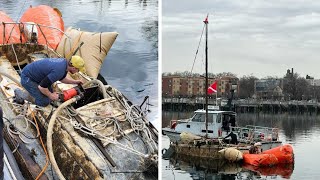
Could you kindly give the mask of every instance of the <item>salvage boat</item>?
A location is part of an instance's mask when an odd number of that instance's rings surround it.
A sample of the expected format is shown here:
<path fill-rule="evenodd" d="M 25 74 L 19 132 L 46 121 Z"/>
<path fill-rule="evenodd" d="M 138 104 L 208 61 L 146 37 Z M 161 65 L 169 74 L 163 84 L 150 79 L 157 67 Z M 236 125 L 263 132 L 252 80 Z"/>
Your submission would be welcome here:
<path fill-rule="evenodd" d="M 193 116 L 189 119 L 179 120 L 171 120 L 170 127 L 162 129 L 162 133 L 170 138 L 170 142 L 181 142 L 181 133 L 187 132 L 200 137 L 205 137 L 211 139 L 221 139 L 226 136 L 232 132 L 237 135 L 238 140 L 240 143 L 253 144 L 256 142 L 261 142 L 263 149 L 270 149 L 270 146 L 274 147 L 280 145 L 281 143 L 278 136 L 279 129 L 259 126 L 248 125 L 244 127 L 240 127 L 236 126 L 236 113 L 231 111 L 220 111 L 216 109 L 208 109 L 208 132 L 206 135 L 206 130 L 205 121 L 206 111 L 202 109 L 195 111 Z"/>
<path fill-rule="evenodd" d="M 46 6 L 36 6 L 28 9 L 19 22 L 14 22 L 4 13 L 0 11 L 0 30 L 1 34 L 0 45 L 0 103 L 5 116 L 4 137 L 14 155 L 22 175 L 27 179 L 147 179 L 158 175 L 158 130 L 146 119 L 146 112 L 142 110 L 140 106 L 132 104 L 124 95 L 115 88 L 98 79 L 101 66 L 118 33 L 114 32 L 91 33 L 69 28 L 64 32 L 64 22 L 43 24 L 53 19 L 61 19 L 61 13 L 56 9 Z M 28 64 L 46 58 L 63 58 L 70 59 L 72 55 L 79 55 L 85 60 L 86 74 L 80 73 L 66 75 L 77 80 L 81 79 L 84 83 L 82 87 L 58 82 L 53 85 L 53 90 L 69 97 L 44 107 L 35 106 L 30 99 L 19 97 L 17 92 L 24 91 L 20 83 L 20 77 L 21 69 Z M 51 35 L 50 31 L 56 33 Z"/>
<path fill-rule="evenodd" d="M 244 127 L 238 127 L 236 124 L 236 113 L 232 111 L 221 111 L 218 106 L 208 105 L 208 90 L 215 92 L 217 91 L 208 85 L 208 29 L 208 15 L 204 21 L 204 23 L 206 42 L 205 51 L 206 61 L 205 65 L 206 73 L 206 82 L 204 86 L 208 88 L 205 98 L 206 102 L 203 109 L 196 110 L 191 118 L 180 120 L 171 120 L 170 127 L 162 128 L 162 134 L 168 136 L 172 144 L 171 145 L 175 152 L 190 156 L 218 159 L 223 158 L 219 152 L 222 149 L 230 147 L 234 147 L 242 151 L 249 150 L 250 146 L 259 141 L 262 145 L 262 149 L 265 150 L 273 148 L 278 146 L 282 143 L 279 139 L 279 128 L 273 128 L 248 125 Z M 224 139 L 229 136 L 233 136 L 233 139 Z M 187 137 L 184 133 L 191 133 Z M 229 106 L 231 106 L 231 97 Z M 216 86 L 215 83 L 211 86 Z"/>

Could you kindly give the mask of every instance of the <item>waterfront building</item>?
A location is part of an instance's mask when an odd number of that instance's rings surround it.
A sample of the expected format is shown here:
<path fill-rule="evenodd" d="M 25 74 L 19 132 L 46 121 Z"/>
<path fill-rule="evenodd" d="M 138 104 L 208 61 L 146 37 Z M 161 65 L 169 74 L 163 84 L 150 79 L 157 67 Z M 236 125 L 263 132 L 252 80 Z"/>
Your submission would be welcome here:
<path fill-rule="evenodd" d="M 267 79 L 255 80 L 254 87 L 255 92 L 254 95 L 257 99 L 269 99 L 280 100 L 284 97 L 283 92 L 283 80 L 279 79 L 275 79 L 269 78 L 271 79 Z"/>
<path fill-rule="evenodd" d="M 162 76 L 162 96 L 165 97 L 177 96 L 184 97 L 199 97 L 204 96 L 207 89 L 205 86 L 205 78 L 201 76 L 195 77 L 186 77 L 175 75 L 170 75 L 166 76 Z M 216 94 L 220 97 L 228 97 L 232 89 L 235 93 L 236 97 L 239 90 L 239 80 L 237 77 L 231 76 L 224 76 L 220 78 L 209 78 L 208 80 L 208 84 L 209 86 L 215 82 L 215 81 L 219 81 L 217 86 L 218 94 Z M 211 96 L 215 96 L 214 94 Z"/>

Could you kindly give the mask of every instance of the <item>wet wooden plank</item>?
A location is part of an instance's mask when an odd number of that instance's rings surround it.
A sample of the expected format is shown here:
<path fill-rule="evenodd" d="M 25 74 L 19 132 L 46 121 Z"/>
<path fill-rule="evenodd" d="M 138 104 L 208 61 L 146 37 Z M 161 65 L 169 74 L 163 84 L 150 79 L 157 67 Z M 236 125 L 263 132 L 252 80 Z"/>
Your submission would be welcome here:
<path fill-rule="evenodd" d="M 6 128 L 4 128 L 3 134 L 4 132 L 4 137 L 9 146 L 11 150 L 15 149 L 17 146 L 17 142 L 19 145 L 19 146 L 16 152 L 13 153 L 14 156 L 19 165 L 19 167 L 23 175 L 26 179 L 34 179 L 40 174 L 41 170 L 40 166 L 32 159 L 32 154 L 27 148 L 22 141 L 18 138 L 12 139 L 9 134 Z M 38 179 L 43 180 L 47 180 L 48 178 L 45 173 Z"/>

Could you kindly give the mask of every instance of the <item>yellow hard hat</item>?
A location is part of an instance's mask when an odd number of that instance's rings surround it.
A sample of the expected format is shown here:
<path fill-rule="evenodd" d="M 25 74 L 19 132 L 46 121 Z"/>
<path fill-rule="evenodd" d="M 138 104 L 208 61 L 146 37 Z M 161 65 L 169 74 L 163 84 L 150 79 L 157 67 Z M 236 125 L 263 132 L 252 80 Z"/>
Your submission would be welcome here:
<path fill-rule="evenodd" d="M 85 67 L 85 63 L 83 59 L 79 56 L 75 55 L 74 57 L 73 55 L 70 61 L 72 66 L 73 66 L 78 69 L 79 69 L 80 72 L 85 73 L 86 71 Z"/>

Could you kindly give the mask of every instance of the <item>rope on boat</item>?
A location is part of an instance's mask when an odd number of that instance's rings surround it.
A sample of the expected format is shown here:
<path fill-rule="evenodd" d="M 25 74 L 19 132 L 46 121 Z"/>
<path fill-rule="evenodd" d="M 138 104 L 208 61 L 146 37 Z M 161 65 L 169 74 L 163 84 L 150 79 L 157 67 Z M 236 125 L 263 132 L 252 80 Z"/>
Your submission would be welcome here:
<path fill-rule="evenodd" d="M 138 138 L 135 140 L 131 140 L 129 136 L 125 134 L 120 125 L 121 120 L 120 120 L 115 117 L 97 116 L 91 117 L 80 112 L 75 111 L 72 109 L 67 107 L 67 114 L 72 117 L 73 116 L 79 115 L 89 118 L 88 122 L 84 125 L 76 121 L 73 121 L 72 118 L 69 119 L 70 123 L 74 128 L 79 130 L 86 134 L 98 137 L 103 141 L 107 143 L 111 143 L 117 145 L 123 149 L 124 148 L 135 154 L 145 157 L 150 155 L 144 154 L 118 142 L 108 137 L 117 132 L 125 137 L 128 137 L 129 141 L 136 141 Z M 138 113 L 137 111 L 138 105 L 132 105 L 130 106 L 121 93 L 117 89 L 111 88 L 113 89 L 113 93 L 121 102 L 125 106 L 126 111 L 124 112 L 126 116 L 126 120 L 130 123 L 131 127 L 138 136 L 142 135 L 144 141 L 148 144 L 149 154 L 157 152 L 157 145 L 153 139 L 150 131 L 147 125 L 148 121 L 144 120 L 147 111 L 144 112 L 142 111 Z M 89 85 L 91 83 L 96 83 L 99 85 L 102 92 L 106 93 L 106 88 L 101 81 L 97 80 L 93 80 L 93 81 L 86 83 L 85 86 Z M 98 131 L 110 126 L 113 123 L 113 132 L 106 134 L 102 134 L 98 132 Z M 104 98 L 108 97 L 104 94 Z"/>
<path fill-rule="evenodd" d="M 151 133 L 147 125 L 149 122 L 144 118 L 146 115 L 148 111 L 139 111 L 139 106 L 137 105 L 129 105 L 127 101 L 124 97 L 121 92 L 118 91 L 118 90 L 107 85 L 105 89 L 111 90 L 114 95 L 119 99 L 126 110 L 126 119 L 130 122 L 131 126 L 131 128 L 135 130 L 136 134 L 140 135 L 139 132 L 142 132 L 142 136 L 147 143 L 149 148 L 150 153 L 156 153 L 158 148 L 154 140 L 151 136 Z"/>
<path fill-rule="evenodd" d="M 26 134 L 26 133 L 29 128 L 29 123 L 35 127 L 36 129 L 37 127 L 37 125 L 33 122 L 29 120 L 26 116 L 28 108 L 28 107 L 26 104 L 24 107 L 23 105 L 23 110 L 19 112 L 19 113 L 16 118 L 14 118 L 10 119 L 10 120 L 6 118 L 9 123 L 14 127 L 16 131 L 12 130 L 10 126 L 7 126 L 7 128 L 9 135 L 13 138 L 14 138 L 13 134 L 17 135 L 21 140 L 23 142 L 27 144 L 31 143 L 40 136 L 40 132 L 37 132 L 37 133 L 36 137 L 31 137 L 27 135 Z M 22 130 L 18 128 L 17 129 L 16 123 L 17 119 L 18 121 L 25 120 L 26 127 Z M 26 138 L 31 140 L 32 141 L 28 141 L 23 138 L 23 137 L 27 137 Z M 13 110 L 15 110 L 14 108 Z"/>
<path fill-rule="evenodd" d="M 10 126 L 6 126 L 7 128 L 8 134 L 12 137 L 10 138 L 14 139 L 13 134 L 17 135 L 20 139 L 20 140 L 26 144 L 30 144 L 31 143 L 35 140 L 39 138 L 41 144 L 46 156 L 46 163 L 42 170 L 38 175 L 36 178 L 36 180 L 40 178 L 44 173 L 49 164 L 49 159 L 48 154 L 46 150 L 45 146 L 40 135 L 40 132 L 37 121 L 33 112 L 32 110 L 31 114 L 34 120 L 34 122 L 30 121 L 28 117 L 27 119 L 27 113 L 30 107 L 30 104 L 27 104 L 27 103 L 23 105 L 23 108 L 20 112 L 19 111 L 20 108 L 13 108 L 13 112 L 14 111 L 19 112 L 19 114 L 18 114 L 16 118 L 12 118 L 10 121 L 8 118 L 4 118 L 10 123 Z M 29 128 L 29 123 L 30 123 L 36 128 L 37 132 L 37 133 L 36 137 L 31 137 L 25 134 Z M 22 121 L 20 120 L 25 120 L 26 128 L 25 126 L 24 130 L 20 130 L 15 124 L 16 124 L 16 120 Z M 19 142 L 17 146 L 12 152 L 13 153 L 15 153 L 17 150 L 19 146 Z M 31 139 L 31 141 L 28 141 L 23 138 L 23 136 L 27 138 L 27 139 Z M 11 130 L 11 125 L 15 128 L 15 132 L 14 130 Z"/>
<path fill-rule="evenodd" d="M 13 44 L 11 44 L 11 46 L 15 56 L 20 73 L 21 72 L 22 72 L 19 62 L 18 57 L 17 59 L 17 55 L 14 48 Z"/>
<path fill-rule="evenodd" d="M 205 28 L 205 24 L 204 24 L 202 32 L 200 38 L 196 53 L 194 59 L 193 64 L 191 69 L 191 73 L 189 74 L 192 74 L 194 66 L 196 60 L 200 45 L 203 34 Z"/>
<path fill-rule="evenodd" d="M 41 136 L 39 136 L 39 139 L 42 147 L 45 153 L 46 157 L 46 163 L 42 170 L 38 175 L 36 178 L 36 180 L 37 180 L 43 175 L 49 164 L 49 158 L 48 153 L 44 144 Z M 35 122 L 36 126 L 35 125 L 38 134 L 40 135 L 40 131 L 38 125 L 37 120 L 35 116 L 33 110 L 31 113 L 32 117 Z"/>
<path fill-rule="evenodd" d="M 14 102 L 11 102 L 7 99 L 13 98 L 11 97 L 3 100 L 0 100 L 0 102 L 2 102 L 16 106 L 16 108 L 22 107 L 25 106 Z M 49 111 L 41 107 L 35 106 L 31 108 L 35 109 L 34 110 L 42 111 L 43 112 L 49 113 L 52 111 Z"/>
<path fill-rule="evenodd" d="M 32 142 L 36 139 L 39 138 L 41 144 L 44 151 L 46 155 L 46 163 L 42 170 L 35 179 L 38 180 L 44 173 L 49 164 L 48 158 L 49 159 L 48 153 L 47 151 L 40 135 L 40 132 L 36 118 L 33 111 L 32 110 L 29 103 L 26 103 L 22 105 L 19 104 L 21 108 L 23 106 L 22 110 L 19 111 L 20 108 L 18 108 L 19 106 L 14 106 L 13 111 L 15 110 L 20 113 L 14 118 L 11 120 L 20 120 L 21 118 L 25 120 L 26 127 L 23 131 L 18 129 L 16 126 L 14 126 L 17 131 L 17 132 L 12 131 L 9 127 L 10 126 L 7 126 L 8 130 L 10 136 L 14 139 L 12 135 L 13 134 L 14 134 L 18 135 L 21 140 L 22 141 L 27 144 Z M 29 137 L 25 134 L 26 131 L 29 127 L 29 123 L 30 123 L 36 128 L 37 132 L 37 134 L 35 138 Z M 0 72 L 0 75 L 3 75 L 7 77 L 17 84 L 18 86 L 22 87 L 19 81 L 18 81 L 13 77 L 10 75 L 6 73 Z M 30 107 L 32 118 L 33 118 L 35 122 L 30 121 L 27 117 L 27 113 L 29 109 Z M 22 138 L 21 134 L 29 139 L 32 139 L 32 141 L 28 142 Z M 7 98 L 4 102 L 12 104 L 19 105 L 16 103 L 10 102 Z M 12 46 L 13 50 L 15 54 L 20 71 L 21 71 L 19 64 L 13 45 Z M 12 125 L 16 121 L 12 122 L 8 120 L 8 122 Z M 18 145 L 14 151 L 18 150 L 19 145 Z M 39 108 L 33 108 L 36 109 L 41 109 Z"/>
<path fill-rule="evenodd" d="M 100 133 L 99 133 L 97 129 L 91 128 L 84 125 L 76 121 L 72 120 L 72 118 L 69 119 L 71 125 L 76 129 L 79 130 L 84 133 L 89 135 L 94 136 L 98 138 L 106 143 L 111 143 L 116 145 L 120 148 L 124 150 L 126 150 L 140 156 L 147 157 L 149 156 L 147 155 L 142 153 L 134 149 L 122 144 L 115 140 L 109 137 L 108 136 L 112 135 L 115 131 L 111 134 L 107 135 L 103 135 Z M 119 129 L 120 127 L 120 126 L 116 121 L 116 119 L 114 119 L 115 124 L 116 124 L 114 128 L 116 128 L 116 125 Z"/>

